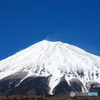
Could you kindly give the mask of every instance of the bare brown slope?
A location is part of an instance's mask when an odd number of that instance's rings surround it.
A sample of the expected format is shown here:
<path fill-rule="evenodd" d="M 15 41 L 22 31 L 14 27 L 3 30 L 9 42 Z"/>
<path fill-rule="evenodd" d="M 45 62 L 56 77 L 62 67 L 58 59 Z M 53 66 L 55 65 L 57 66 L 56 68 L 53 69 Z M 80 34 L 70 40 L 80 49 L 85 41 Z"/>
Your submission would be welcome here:
<path fill-rule="evenodd" d="M 0 80 L 0 94 L 3 94 L 8 91 L 12 89 L 18 84 L 19 84 L 22 79 L 27 75 L 27 72 L 18 72 L 16 73 L 11 75 L 4 78 Z"/>

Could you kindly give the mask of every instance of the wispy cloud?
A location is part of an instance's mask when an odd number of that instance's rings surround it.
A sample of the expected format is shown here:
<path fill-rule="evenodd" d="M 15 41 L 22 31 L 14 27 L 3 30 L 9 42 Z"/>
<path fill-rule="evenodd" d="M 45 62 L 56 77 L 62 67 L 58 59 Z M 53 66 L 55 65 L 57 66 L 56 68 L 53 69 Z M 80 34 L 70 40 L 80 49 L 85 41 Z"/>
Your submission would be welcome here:
<path fill-rule="evenodd" d="M 46 36 L 48 37 L 44 38 L 49 41 L 57 41 L 68 42 L 68 37 L 69 33 L 66 31 L 58 31 L 54 33 L 50 35 L 50 34 Z"/>

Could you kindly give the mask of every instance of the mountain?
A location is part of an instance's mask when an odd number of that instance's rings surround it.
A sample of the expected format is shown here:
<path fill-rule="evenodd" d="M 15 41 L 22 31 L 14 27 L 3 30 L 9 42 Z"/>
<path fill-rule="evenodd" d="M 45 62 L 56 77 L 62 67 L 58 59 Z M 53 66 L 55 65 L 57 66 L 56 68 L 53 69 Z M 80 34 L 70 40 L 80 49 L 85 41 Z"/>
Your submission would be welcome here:
<path fill-rule="evenodd" d="M 85 92 L 94 91 L 98 91 L 96 92 L 100 93 L 100 57 L 89 53 L 75 46 L 57 41 L 58 42 L 52 42 L 45 40 L 43 40 L 13 55 L 5 59 L 0 61 L 0 94 L 48 94 L 55 94 L 70 93 L 70 91 Z"/>

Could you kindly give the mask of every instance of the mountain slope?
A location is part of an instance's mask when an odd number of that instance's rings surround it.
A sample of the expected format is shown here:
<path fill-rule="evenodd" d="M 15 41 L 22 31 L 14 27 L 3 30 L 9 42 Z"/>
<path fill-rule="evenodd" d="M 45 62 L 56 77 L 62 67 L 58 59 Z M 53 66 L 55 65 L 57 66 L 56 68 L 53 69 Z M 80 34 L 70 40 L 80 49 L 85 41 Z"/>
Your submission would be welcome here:
<path fill-rule="evenodd" d="M 52 42 L 44 40 L 42 41 L 37 43 L 15 54 L 5 59 L 0 61 L 0 81 L 10 75 L 14 75 L 15 73 L 20 72 L 26 73 L 28 74 L 21 78 L 20 77 L 20 81 L 14 86 L 17 87 L 19 86 L 21 82 L 24 82 L 24 80 L 31 76 L 38 77 L 36 76 L 46 77 L 50 76 L 49 82 L 48 85 L 50 88 L 49 93 L 51 93 L 52 95 L 53 90 L 60 82 L 62 77 L 64 76 L 65 79 L 69 86 L 73 85 L 72 88 L 74 85 L 72 83 L 74 79 L 74 82 L 80 81 L 81 84 L 82 82 L 81 89 L 79 90 L 85 91 L 89 91 L 87 88 L 86 83 L 90 81 L 97 82 L 99 85 L 100 83 L 100 57 L 96 56 L 85 51 L 77 47 L 66 43 L 58 42 Z M 8 84 L 7 86 L 9 86 Z"/>

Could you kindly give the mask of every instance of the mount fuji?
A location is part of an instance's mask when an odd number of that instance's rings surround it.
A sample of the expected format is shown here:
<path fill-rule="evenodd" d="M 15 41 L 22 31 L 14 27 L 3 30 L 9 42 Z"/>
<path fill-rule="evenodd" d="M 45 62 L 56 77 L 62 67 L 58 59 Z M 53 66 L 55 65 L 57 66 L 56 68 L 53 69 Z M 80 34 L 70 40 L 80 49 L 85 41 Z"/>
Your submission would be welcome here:
<path fill-rule="evenodd" d="M 72 45 L 65 43 L 59 42 L 61 41 L 54 42 L 43 40 L 13 55 L 5 59 L 0 61 L 0 94 L 38 94 L 36 93 L 43 94 L 60 94 L 64 93 L 66 94 L 72 92 L 70 91 L 82 92 L 97 91 L 100 95 L 100 57 L 87 52 L 73 45 Z"/>

